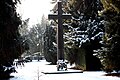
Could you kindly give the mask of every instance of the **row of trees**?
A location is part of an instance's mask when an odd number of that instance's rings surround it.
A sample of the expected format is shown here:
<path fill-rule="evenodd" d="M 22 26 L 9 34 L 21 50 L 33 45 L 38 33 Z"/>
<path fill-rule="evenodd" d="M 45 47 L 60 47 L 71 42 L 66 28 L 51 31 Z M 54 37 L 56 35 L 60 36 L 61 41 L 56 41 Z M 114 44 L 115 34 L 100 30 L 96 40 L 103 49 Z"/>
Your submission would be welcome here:
<path fill-rule="evenodd" d="M 119 27 L 119 13 L 120 7 L 118 6 L 120 2 L 116 0 L 109 0 L 111 1 L 105 0 L 75 0 L 67 1 L 64 0 L 63 3 L 63 9 L 64 13 L 68 13 L 72 14 L 72 18 L 73 17 L 71 21 L 64 21 L 64 25 L 63 23 L 65 30 L 64 28 L 65 53 L 66 57 L 70 62 L 71 64 L 75 63 L 81 69 L 82 67 L 78 65 L 81 63 L 80 59 L 80 55 L 84 54 L 84 56 L 87 55 L 86 57 L 88 58 L 87 63 L 88 64 L 93 67 L 97 65 L 97 66 L 102 67 L 99 62 L 100 61 L 96 62 L 99 64 L 91 65 L 95 63 L 94 60 L 98 60 L 98 58 L 99 58 L 103 66 L 103 70 L 104 69 L 108 71 L 116 70 L 117 72 L 120 68 L 119 59 L 119 53 L 120 43 L 119 39 L 120 35 L 119 30 L 120 32 L 118 25 Z M 54 41 L 55 37 L 54 37 L 53 41 L 51 41 L 51 45 L 56 46 L 52 43 L 57 43 Z M 54 6 L 53 13 L 56 13 L 56 9 Z M 56 55 L 54 50 L 52 50 L 54 55 Z M 48 32 L 50 31 L 46 32 L 46 35 L 50 33 Z M 50 38 L 53 38 L 51 37 L 47 37 L 51 40 Z M 53 22 L 51 25 L 54 26 Z M 96 71 L 98 68 L 96 66 Z M 52 29 L 49 28 L 51 31 L 53 28 Z M 53 59 L 56 61 L 54 57 Z M 49 51 L 47 54 L 50 53 Z M 53 3 L 55 3 L 54 1 Z M 51 34 L 49 35 L 51 36 Z"/>
<path fill-rule="evenodd" d="M 119 6 L 118 6 L 120 2 L 116 0 L 109 0 L 111 1 L 105 0 L 69 0 L 71 1 L 64 0 L 63 3 L 63 12 L 72 14 L 72 20 L 66 20 L 63 25 L 64 27 L 64 37 L 65 55 L 66 59 L 68 59 L 71 64 L 75 63 L 78 67 L 78 68 L 83 69 L 84 66 L 81 67 L 81 63 L 86 62 L 88 65 L 94 67 L 91 69 L 87 69 L 90 70 L 97 70 L 102 67 L 98 59 L 99 58 L 102 64 L 104 69 L 109 71 L 114 70 L 118 71 L 120 68 L 119 63 L 119 54 L 120 42 L 119 35 L 120 37 L 119 28 L 119 10 L 120 10 Z M 39 52 L 44 53 L 44 55 L 46 59 L 48 62 L 52 62 L 52 64 L 56 64 L 57 59 L 56 42 L 56 22 L 52 21 L 51 22 L 48 26 L 47 22 L 44 17 L 40 24 L 33 25 L 33 26 L 30 30 L 27 36 L 28 43 L 30 43 L 30 48 L 29 52 L 32 53 Z M 55 6 L 53 10 L 52 9 L 53 13 L 57 13 L 56 8 L 58 6 Z M 85 60 L 86 59 L 79 59 L 82 58 L 85 56 L 88 60 L 84 61 Z M 52 3 L 56 4 L 57 3 L 53 1 Z M 79 61 L 82 60 L 84 60 L 83 61 Z M 82 55 L 83 57 L 80 56 Z"/>
<path fill-rule="evenodd" d="M 24 25 L 24 28 L 22 28 L 19 30 L 23 38 L 23 40 L 27 42 L 29 47 L 29 50 L 25 51 L 23 55 L 23 57 L 28 56 L 33 56 L 35 52 L 36 53 L 40 53 L 35 55 L 39 55 L 38 56 L 42 54 L 43 54 L 44 48 L 43 44 L 44 46 L 44 42 L 43 38 L 44 40 L 44 35 L 46 27 L 47 23 L 46 25 L 47 21 L 44 15 L 43 14 L 41 21 L 41 23 L 38 23 L 31 26 L 33 27 L 29 28 L 28 29 L 29 24 L 28 26 L 29 21 L 29 17 L 26 21 L 25 19 L 25 24 L 27 25 Z"/>
<path fill-rule="evenodd" d="M 23 21 L 22 25 L 24 26 L 20 28 L 19 27 L 19 31 L 21 34 L 23 41 L 27 43 L 28 48 L 29 49 L 25 51 L 22 55 L 23 57 L 28 56 L 32 56 L 37 55 L 39 57 L 40 55 L 44 55 L 45 59 L 49 62 L 51 62 L 51 64 L 56 64 L 57 58 L 57 50 L 55 46 L 54 47 L 54 42 L 56 45 L 56 40 L 55 35 L 56 37 L 56 32 L 52 26 L 51 26 L 47 20 L 44 15 L 43 15 L 40 23 L 38 23 L 31 26 L 33 27 L 29 28 L 28 29 L 29 18 L 24 21 Z M 39 54 L 36 54 L 37 53 Z"/>
<path fill-rule="evenodd" d="M 82 67 L 80 64 L 86 62 L 89 66 L 90 67 L 92 66 L 94 68 L 89 68 L 88 70 L 97 70 L 101 67 L 100 63 L 98 59 L 99 58 L 101 62 L 104 67 L 103 68 L 110 71 L 114 70 L 118 71 L 120 69 L 119 56 L 120 41 L 119 18 L 119 13 L 120 9 L 119 4 L 120 2 L 116 0 L 109 0 L 111 1 L 105 0 L 100 0 L 102 1 L 96 0 L 73 0 L 69 1 L 65 0 L 63 2 L 63 12 L 72 14 L 72 20 L 66 20 L 63 25 L 64 27 L 64 34 L 65 54 L 65 58 L 68 59 L 71 64 L 75 63 L 79 69 L 84 69 L 84 63 Z M 45 57 L 48 62 L 52 62 L 52 64 L 56 64 L 57 59 L 56 38 L 56 22 L 52 21 L 51 22 L 50 24 L 46 24 L 48 23 L 44 16 L 43 16 L 40 24 L 33 25 L 33 27 L 29 30 L 27 29 L 28 25 L 29 19 L 24 20 L 26 21 L 21 21 L 20 16 L 16 13 L 16 9 L 15 5 L 20 1 L 15 0 L 15 1 L 10 0 L 8 1 L 3 0 L 1 1 L 0 2 L 1 5 L 0 10 L 0 26 L 1 24 L 0 31 L 0 61 L 0 69 L 1 73 L 6 73 L 4 70 L 3 66 L 8 67 L 11 65 L 14 59 L 20 57 L 23 52 L 28 53 L 31 55 L 36 52 L 41 52 L 39 53 L 43 54 L 43 52 Z M 84 61 L 85 59 L 81 59 L 79 58 L 84 58 L 85 55 L 88 60 Z M 54 6 L 53 13 L 57 12 L 55 7 Z M 0 77 L 2 76 L 0 73 Z M 24 51 L 27 50 L 26 52 Z M 96 61 L 98 62 L 93 62 Z"/>
<path fill-rule="evenodd" d="M 120 1 L 114 0 L 109 0 L 111 1 L 105 0 L 100 0 L 102 1 L 96 0 L 72 0 L 72 2 L 69 2 L 68 6 L 67 11 L 72 14 L 74 18 L 73 21 L 73 22 L 69 28 L 73 28 L 72 30 L 73 32 L 71 36 L 71 34 L 68 34 L 72 37 L 73 34 L 73 36 L 72 40 L 70 39 L 67 40 L 70 41 L 70 46 L 72 42 L 72 49 L 74 45 L 80 48 L 81 49 L 85 49 L 85 53 L 90 56 L 90 54 L 96 55 L 101 61 L 102 65 L 104 66 L 103 68 L 108 71 L 116 70 L 116 71 L 120 70 L 120 63 L 118 62 L 120 58 L 119 57 L 120 41 L 119 36 L 120 38 L 119 27 L 119 13 L 120 7 L 118 6 L 120 2 Z M 76 58 L 75 58 L 72 57 L 74 61 L 72 62 L 76 62 Z M 70 57 L 71 54 L 69 54 L 68 56 L 70 59 L 71 55 Z M 88 63 L 92 64 L 91 61 Z M 69 38 L 68 36 L 67 38 Z M 76 53 L 75 56 L 76 57 Z M 72 54 L 73 56 L 73 53 Z M 71 59 L 70 60 L 71 62 Z"/>

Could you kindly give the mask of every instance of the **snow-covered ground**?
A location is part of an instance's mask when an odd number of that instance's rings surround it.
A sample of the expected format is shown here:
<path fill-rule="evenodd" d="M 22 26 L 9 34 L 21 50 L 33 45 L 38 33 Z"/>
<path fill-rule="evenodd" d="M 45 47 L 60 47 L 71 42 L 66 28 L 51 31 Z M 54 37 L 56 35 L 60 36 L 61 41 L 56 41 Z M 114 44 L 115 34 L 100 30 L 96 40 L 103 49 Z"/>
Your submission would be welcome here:
<path fill-rule="evenodd" d="M 92 71 L 88 72 L 90 71 L 86 71 L 82 73 L 77 73 L 61 74 L 43 74 L 42 72 L 48 71 L 49 72 L 57 71 L 56 66 L 57 65 L 49 65 L 49 63 L 44 60 L 42 60 L 38 62 L 37 61 L 29 62 L 30 63 L 25 63 L 25 67 L 18 67 L 17 69 L 18 73 L 14 73 L 10 74 L 15 76 L 15 77 L 8 79 L 11 80 L 120 80 L 120 78 L 116 77 L 108 76 L 103 76 L 105 73 L 101 71 L 95 71 L 97 72 L 93 71 L 95 72 Z M 70 67 L 69 64 L 68 66 Z"/>

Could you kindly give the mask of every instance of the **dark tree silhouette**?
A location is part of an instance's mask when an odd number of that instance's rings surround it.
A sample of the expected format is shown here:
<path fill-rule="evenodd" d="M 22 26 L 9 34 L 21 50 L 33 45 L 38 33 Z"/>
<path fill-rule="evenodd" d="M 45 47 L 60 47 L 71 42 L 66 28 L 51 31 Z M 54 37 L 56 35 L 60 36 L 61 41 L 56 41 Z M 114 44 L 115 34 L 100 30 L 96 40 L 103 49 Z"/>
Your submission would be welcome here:
<path fill-rule="evenodd" d="M 104 16 L 105 22 L 105 30 L 104 41 L 105 45 L 101 52 L 100 53 L 101 59 L 104 66 L 104 69 L 107 71 L 105 72 L 110 72 L 114 70 L 116 70 L 117 73 L 119 69 L 120 71 L 120 53 L 119 55 L 120 47 L 120 8 L 119 4 L 120 6 L 120 1 L 118 0 L 101 0 L 104 8 L 100 13 L 100 15 Z"/>
<path fill-rule="evenodd" d="M 55 45 L 52 43 L 56 43 L 56 39 L 55 35 L 56 37 L 56 32 L 52 26 L 50 25 L 48 26 L 46 26 L 46 30 L 44 34 L 44 54 L 46 61 L 51 62 L 51 64 L 56 64 L 57 60 L 57 49 Z"/>
<path fill-rule="evenodd" d="M 16 11 L 16 4 L 21 1 L 18 0 L 0 0 L 0 79 L 4 77 L 8 77 L 11 72 L 12 71 L 7 69 L 7 70 L 4 68 L 11 67 L 12 63 L 14 59 L 19 57 L 23 52 L 25 49 L 24 44 L 23 46 L 22 38 L 21 40 L 20 35 L 18 29 L 21 23 L 21 20 Z"/>

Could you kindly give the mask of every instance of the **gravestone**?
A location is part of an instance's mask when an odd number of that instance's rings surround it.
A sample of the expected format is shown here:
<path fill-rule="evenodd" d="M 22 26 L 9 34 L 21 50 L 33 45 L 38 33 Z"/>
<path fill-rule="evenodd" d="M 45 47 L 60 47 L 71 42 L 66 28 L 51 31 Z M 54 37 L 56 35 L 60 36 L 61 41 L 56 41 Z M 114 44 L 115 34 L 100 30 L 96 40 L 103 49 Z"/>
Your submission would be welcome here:
<path fill-rule="evenodd" d="M 63 33 L 63 19 L 71 19 L 71 15 L 66 14 L 68 15 L 64 14 L 63 15 L 62 7 L 62 3 L 60 0 L 57 5 L 58 5 L 58 11 L 57 9 L 58 14 L 50 14 L 48 15 L 48 19 L 51 19 L 56 20 L 57 18 L 58 22 L 57 33 L 57 59 L 58 63 L 56 64 L 59 64 L 59 60 L 63 60 L 64 62 L 64 46 Z M 57 70 L 60 70 L 58 68 L 57 66 Z"/>

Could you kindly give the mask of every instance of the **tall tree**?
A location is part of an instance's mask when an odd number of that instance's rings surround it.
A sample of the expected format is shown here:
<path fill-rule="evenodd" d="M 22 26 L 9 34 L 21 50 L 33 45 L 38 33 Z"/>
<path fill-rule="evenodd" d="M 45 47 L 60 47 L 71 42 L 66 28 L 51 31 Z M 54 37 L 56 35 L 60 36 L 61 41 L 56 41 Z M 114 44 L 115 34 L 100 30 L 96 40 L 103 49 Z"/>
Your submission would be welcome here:
<path fill-rule="evenodd" d="M 40 24 L 35 24 L 37 25 L 33 25 L 29 32 L 28 37 L 30 41 L 30 45 L 29 43 L 30 49 L 30 53 L 32 53 L 27 55 L 30 55 L 34 53 L 39 52 L 40 52 L 40 48 L 41 38 L 41 31 L 40 33 L 41 29 L 42 28 L 39 29 L 40 26 L 41 28 Z"/>
<path fill-rule="evenodd" d="M 99 14 L 104 17 L 105 21 L 105 31 L 104 40 L 103 38 L 105 45 L 100 53 L 99 53 L 101 57 L 102 62 L 104 66 L 104 69 L 108 72 L 114 70 L 118 71 L 119 69 L 120 71 L 120 61 L 119 63 L 120 57 L 119 51 L 120 49 L 120 26 L 119 28 L 120 24 L 120 1 L 118 0 L 101 0 L 102 3 L 104 8 Z"/>
<path fill-rule="evenodd" d="M 94 52 L 93 51 L 98 49 L 101 48 L 102 44 L 100 42 L 102 41 L 102 37 L 104 33 L 104 22 L 103 18 L 98 15 L 98 11 L 102 9 L 102 6 L 99 0 L 71 0 L 73 1 L 69 1 L 68 5 L 67 3 L 68 9 L 66 6 L 66 11 L 67 13 L 71 13 L 73 17 L 72 22 L 67 25 L 68 29 L 67 27 L 68 31 L 65 33 L 66 47 L 67 48 L 66 50 L 67 52 L 65 53 L 69 53 L 68 55 L 68 59 L 69 59 L 71 63 L 77 63 L 75 64 L 79 66 L 79 68 L 85 69 L 85 62 L 86 64 L 86 69 L 89 70 L 100 70 L 100 66 L 101 67 L 99 59 L 97 59 L 94 55 L 93 57 Z M 81 59 L 84 57 L 85 55 L 85 59 Z M 97 65 L 92 65 L 95 64 Z M 96 61 L 98 62 L 95 62 Z M 91 64 L 92 63 L 94 64 Z M 81 66 L 82 65 L 84 66 Z"/>
<path fill-rule="evenodd" d="M 22 57 L 24 57 L 25 53 L 29 52 L 29 45 L 28 45 L 30 41 L 29 42 L 28 33 L 28 26 L 29 20 L 30 18 L 27 19 L 22 21 L 21 27 L 19 27 L 19 32 L 21 36 L 21 38 L 20 38 L 22 43 L 25 47 L 25 51 L 26 50 L 21 56 Z"/>
<path fill-rule="evenodd" d="M 56 41 L 56 32 L 54 28 L 53 29 L 53 25 L 48 25 L 50 26 L 46 26 L 46 30 L 44 34 L 44 54 L 46 61 L 53 63 L 51 64 L 56 64 L 57 60 L 57 54 Z"/>
<path fill-rule="evenodd" d="M 19 57 L 25 50 L 24 45 L 23 45 L 21 40 L 20 37 L 19 31 L 18 29 L 21 23 L 21 20 L 19 15 L 17 14 L 16 9 L 16 4 L 21 1 L 17 0 L 1 0 L 0 3 L 0 78 L 3 77 L 1 78 L 6 77 L 8 77 L 11 72 L 12 71 L 8 71 L 10 70 L 3 68 L 5 67 L 9 67 L 11 66 L 14 59 Z"/>
<path fill-rule="evenodd" d="M 25 55 L 35 55 L 33 54 L 37 52 L 41 54 L 38 54 L 38 56 L 42 54 L 43 54 L 44 41 L 43 38 L 44 40 L 44 35 L 47 23 L 47 21 L 45 17 L 44 16 L 43 14 L 41 21 L 41 23 L 39 23 L 32 25 L 32 29 L 31 27 L 30 30 L 28 32 L 27 38 L 29 41 L 29 46 L 30 48 L 28 54 Z"/>

